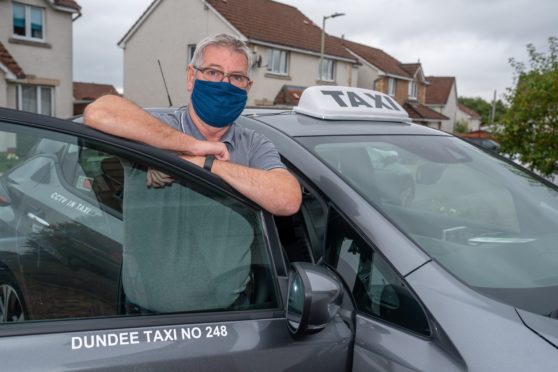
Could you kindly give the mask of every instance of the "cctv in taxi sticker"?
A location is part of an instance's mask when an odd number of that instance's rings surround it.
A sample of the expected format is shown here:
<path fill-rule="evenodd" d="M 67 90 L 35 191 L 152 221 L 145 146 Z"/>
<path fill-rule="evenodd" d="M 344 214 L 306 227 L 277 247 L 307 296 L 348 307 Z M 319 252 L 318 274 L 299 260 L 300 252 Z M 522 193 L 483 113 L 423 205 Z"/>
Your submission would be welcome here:
<path fill-rule="evenodd" d="M 293 110 L 298 113 L 322 119 L 331 120 L 377 120 L 400 121 L 409 122 L 410 120 L 406 111 L 391 97 L 381 92 L 360 88 L 352 87 L 330 86 L 313 86 L 304 90 L 297 106 Z"/>

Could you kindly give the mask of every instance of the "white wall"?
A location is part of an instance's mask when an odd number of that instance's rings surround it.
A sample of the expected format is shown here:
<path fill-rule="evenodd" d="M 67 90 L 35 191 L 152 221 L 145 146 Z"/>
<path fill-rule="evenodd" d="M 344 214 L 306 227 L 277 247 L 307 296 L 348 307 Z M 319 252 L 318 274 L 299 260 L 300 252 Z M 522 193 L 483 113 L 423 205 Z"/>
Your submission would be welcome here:
<path fill-rule="evenodd" d="M 320 57 L 315 55 L 303 54 L 292 50 L 289 54 L 289 67 L 287 76 L 273 74 L 267 71 L 269 47 L 258 45 L 250 45 L 250 48 L 254 51 L 256 55 L 261 55 L 262 59 L 261 67 L 255 67 L 252 71 L 252 76 L 254 84 L 250 92 L 248 105 L 261 104 L 265 101 L 271 104 L 280 90 L 285 85 L 290 85 L 307 87 L 319 84 L 331 84 L 347 86 L 356 86 L 359 75 L 357 68 L 351 63 L 340 61 L 335 61 L 334 76 L 334 81 L 330 82 L 320 82 L 318 78 L 319 70 L 318 72 Z"/>
<path fill-rule="evenodd" d="M 474 119 L 467 113 L 463 111 L 458 108 L 456 115 L 456 122 L 463 120 L 467 122 L 468 127 L 468 131 L 475 131 L 480 129 L 480 125 L 481 123 L 480 119 Z"/>
<path fill-rule="evenodd" d="M 234 33 L 234 29 L 212 10 L 206 9 L 200 0 L 165 0 L 160 3 L 125 43 L 124 56 L 124 96 L 144 107 L 168 106 L 168 101 L 157 60 L 161 61 L 169 92 L 174 106 L 181 106 L 189 102 L 189 96 L 186 89 L 187 46 L 198 42 L 206 36 L 223 32 Z M 266 68 L 268 55 L 268 47 L 253 44 L 249 46 L 254 53 L 262 57 L 262 67 L 252 69 L 252 77 L 255 82 L 249 94 L 248 105 L 254 105 L 258 102 L 265 101 L 271 104 L 283 85 L 311 86 L 317 84 L 319 55 L 306 55 L 295 52 L 290 53 L 289 78 L 269 75 Z M 356 85 L 359 73 L 352 63 L 336 62 L 335 83 L 339 85 Z"/>
<path fill-rule="evenodd" d="M 50 48 L 32 45 L 27 45 L 10 41 L 12 34 L 12 1 L 0 1 L 0 40 L 27 75 L 33 75 L 37 78 L 36 82 L 42 79 L 44 83 L 50 81 L 59 81 L 54 93 L 55 107 L 55 116 L 66 118 L 71 116 L 73 112 L 73 90 L 72 83 L 73 79 L 72 72 L 73 57 L 72 46 L 72 14 L 54 10 L 45 0 L 25 0 L 25 4 L 41 7 L 45 9 L 45 44 L 50 44 Z"/>
<path fill-rule="evenodd" d="M 168 106 L 168 101 L 157 60 L 160 59 L 171 98 L 174 106 L 181 106 L 188 103 L 189 98 L 186 89 L 187 45 L 195 44 L 208 35 L 221 32 L 233 32 L 230 28 L 216 16 L 213 11 L 204 9 L 203 3 L 198 0 L 166 0 L 161 2 L 147 18 L 126 43 L 124 51 L 124 96 L 129 99 L 144 107 Z"/>
<path fill-rule="evenodd" d="M 457 95 L 456 84 L 454 83 L 451 90 L 446 104 L 441 111 L 441 113 L 450 119 L 442 121 L 442 125 L 441 129 L 446 132 L 453 133 L 458 109 L 458 104 Z"/>
<path fill-rule="evenodd" d="M 362 63 L 359 67 L 358 82 L 357 86 L 361 88 L 370 89 L 375 89 L 374 85 L 379 76 L 378 70 L 368 65 L 368 63 L 361 59 L 358 60 Z"/>

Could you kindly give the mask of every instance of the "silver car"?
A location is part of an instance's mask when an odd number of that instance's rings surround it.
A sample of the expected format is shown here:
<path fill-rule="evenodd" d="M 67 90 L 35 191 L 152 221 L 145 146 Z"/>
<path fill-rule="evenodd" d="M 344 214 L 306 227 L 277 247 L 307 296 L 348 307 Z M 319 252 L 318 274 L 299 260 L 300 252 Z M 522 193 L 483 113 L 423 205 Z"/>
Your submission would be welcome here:
<path fill-rule="evenodd" d="M 391 97 L 375 91 L 347 87 L 319 86 L 306 89 L 294 110 L 247 109 L 237 123 L 269 137 L 304 190 L 301 210 L 291 217 L 273 217 L 212 174 L 165 151 L 100 133 L 77 123 L 0 109 L 0 231 L 0 370 L 251 371 L 558 371 L 558 187 L 508 160 L 448 134 L 412 123 L 402 108 Z M 127 175 L 131 168 L 141 175 L 154 167 L 175 179 L 169 190 L 182 197 L 165 199 L 153 189 L 151 198 L 138 198 Z M 159 298 L 146 309 L 129 300 L 127 280 L 151 278 L 149 289 Z M 129 246 L 131 241 L 151 247 L 149 267 L 139 267 L 122 276 L 123 265 L 133 265 Z M 227 299 L 218 291 L 240 278 L 243 283 L 237 298 Z M 180 262 L 166 256 L 174 249 L 191 249 L 191 260 Z M 170 228 L 179 229 L 185 238 L 172 242 L 165 233 Z M 131 225 L 126 210 L 140 211 L 145 218 Z"/>

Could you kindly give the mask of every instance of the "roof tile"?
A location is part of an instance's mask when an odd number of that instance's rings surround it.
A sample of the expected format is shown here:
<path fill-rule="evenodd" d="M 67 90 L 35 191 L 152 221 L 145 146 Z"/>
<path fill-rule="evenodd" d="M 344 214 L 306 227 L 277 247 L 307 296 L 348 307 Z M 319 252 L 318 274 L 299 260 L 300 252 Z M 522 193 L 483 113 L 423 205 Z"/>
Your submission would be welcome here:
<path fill-rule="evenodd" d="M 78 82 L 73 82 L 73 96 L 75 100 L 93 100 L 98 98 L 104 95 L 109 94 L 119 95 L 118 91 L 114 87 L 113 85 L 92 83 Z"/>
<path fill-rule="evenodd" d="M 81 7 L 76 1 L 72 0 L 54 0 L 54 3 L 57 5 L 74 9 L 77 11 L 81 11 Z"/>
<path fill-rule="evenodd" d="M 449 118 L 442 114 L 429 108 L 426 106 L 416 102 L 408 101 L 404 103 L 403 108 L 408 112 L 410 119 L 420 119 L 441 120 L 449 120 Z"/>
<path fill-rule="evenodd" d="M 18 78 L 24 78 L 25 74 L 23 70 L 17 62 L 0 41 L 0 62 L 13 74 Z"/>
<path fill-rule="evenodd" d="M 431 84 L 426 87 L 426 96 L 425 103 L 428 105 L 444 105 L 447 103 L 452 87 L 455 83 L 455 77 L 447 77 L 429 76 L 425 79 Z"/>
<path fill-rule="evenodd" d="M 316 25 L 295 7 L 270 0 L 207 0 L 208 3 L 239 31 L 249 39 L 271 43 L 315 52 L 319 53 L 321 48 L 321 28 Z M 330 36 L 326 34 L 325 41 L 324 54 L 339 57 L 355 59 L 343 46 L 338 38 Z"/>
<path fill-rule="evenodd" d="M 344 39 L 339 39 L 343 45 L 369 63 L 384 71 L 385 73 L 405 77 L 413 77 L 401 66 L 405 66 L 401 62 L 385 52 L 383 50 L 354 42 Z"/>
<path fill-rule="evenodd" d="M 477 112 L 473 110 L 461 103 L 458 103 L 458 105 L 459 109 L 467 114 L 473 119 L 480 119 L 481 117 Z"/>

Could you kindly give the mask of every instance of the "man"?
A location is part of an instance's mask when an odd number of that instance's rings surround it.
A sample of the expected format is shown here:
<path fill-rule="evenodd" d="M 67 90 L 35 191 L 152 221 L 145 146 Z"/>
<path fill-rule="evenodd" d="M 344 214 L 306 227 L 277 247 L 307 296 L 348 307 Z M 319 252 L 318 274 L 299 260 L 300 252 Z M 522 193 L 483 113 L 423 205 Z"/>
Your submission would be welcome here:
<path fill-rule="evenodd" d="M 187 69 L 187 89 L 192 92 L 191 103 L 186 109 L 178 110 L 172 114 L 155 117 L 128 100 L 117 96 L 103 96 L 88 106 L 84 113 L 84 123 L 105 132 L 180 153 L 184 159 L 209 169 L 240 192 L 270 212 L 277 215 L 290 215 L 297 211 L 301 202 L 301 190 L 296 178 L 287 171 L 271 142 L 261 135 L 235 126 L 234 122 L 245 106 L 247 94 L 253 83 L 248 77 L 251 57 L 251 52 L 242 41 L 225 33 L 204 39 L 198 44 L 191 63 Z M 154 186 L 161 186 L 170 180 L 160 172 L 150 172 L 148 182 Z"/>
<path fill-rule="evenodd" d="M 116 96 L 104 96 L 89 105 L 84 112 L 84 123 L 99 130 L 161 148 L 177 152 L 182 158 L 210 171 L 273 214 L 290 215 L 297 211 L 301 202 L 301 190 L 296 178 L 287 171 L 272 143 L 265 136 L 233 124 L 245 106 L 248 92 L 253 83 L 248 76 L 250 66 L 251 52 L 241 40 L 225 33 L 203 39 L 198 45 L 187 71 L 187 89 L 192 92 L 190 104 L 170 114 L 157 115 L 148 113 L 130 101 Z M 206 224 L 202 226 L 168 226 L 167 220 L 177 221 L 186 219 L 175 214 L 197 215 L 200 208 L 188 207 L 181 212 L 179 208 L 156 208 L 145 214 L 151 205 L 192 205 L 200 195 L 174 184 L 170 177 L 153 169 L 146 171 L 126 166 L 124 205 L 124 244 L 122 281 L 127 300 L 142 311 L 166 312 L 185 311 L 225 307 L 242 302 L 245 288 L 249 288 L 250 251 L 255 234 L 240 216 L 231 211 L 217 216 L 226 220 L 225 225 L 235 229 L 239 241 L 219 239 L 218 235 L 224 236 L 223 227 Z M 206 270 L 201 262 L 211 262 L 211 270 Z M 207 234 L 205 239 L 194 236 L 199 233 Z M 188 221 L 210 218 L 205 215 Z M 152 223 L 159 223 L 160 228 L 151 228 Z M 207 240 L 214 240 L 209 250 Z M 215 232 L 211 234 L 208 228 L 213 228 Z M 233 273 L 223 278 L 223 273 Z M 198 288 L 207 288 L 205 293 Z"/>

